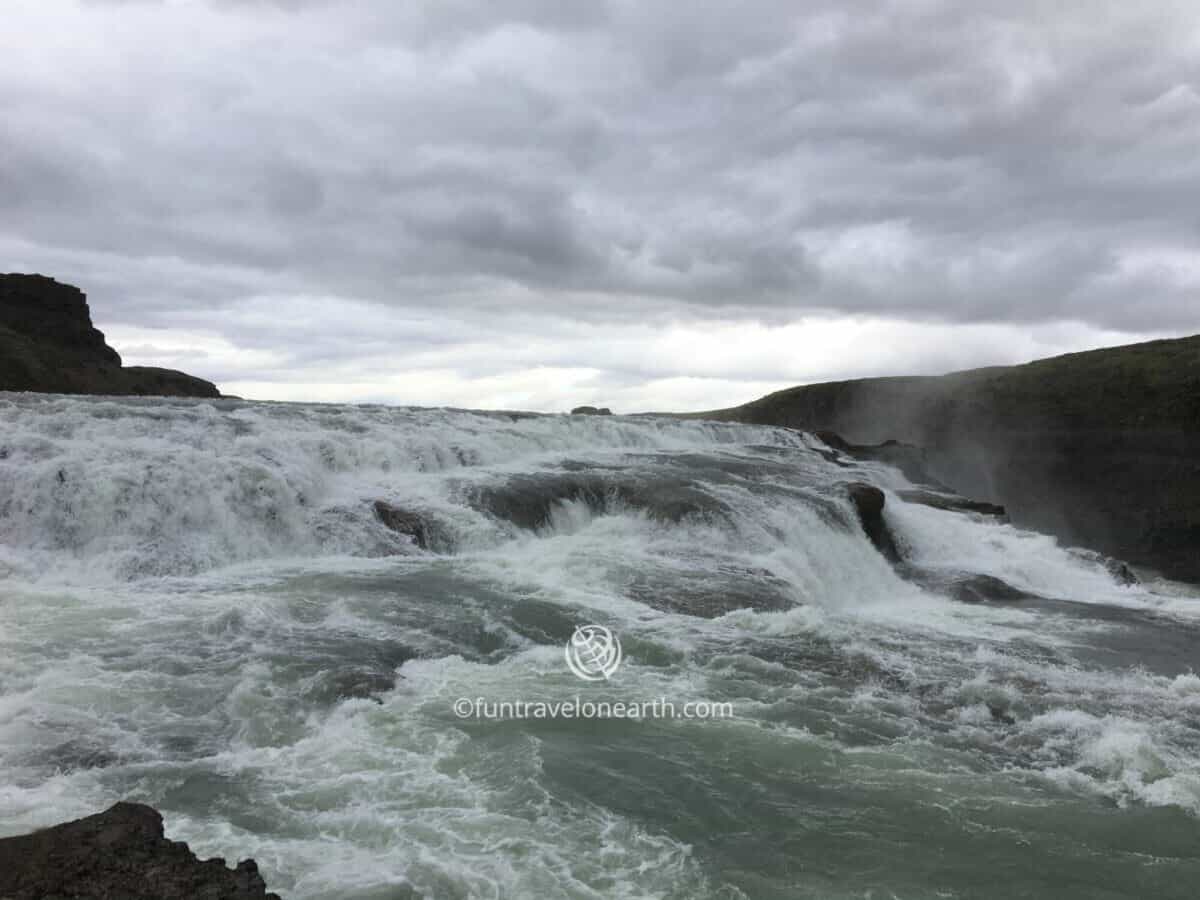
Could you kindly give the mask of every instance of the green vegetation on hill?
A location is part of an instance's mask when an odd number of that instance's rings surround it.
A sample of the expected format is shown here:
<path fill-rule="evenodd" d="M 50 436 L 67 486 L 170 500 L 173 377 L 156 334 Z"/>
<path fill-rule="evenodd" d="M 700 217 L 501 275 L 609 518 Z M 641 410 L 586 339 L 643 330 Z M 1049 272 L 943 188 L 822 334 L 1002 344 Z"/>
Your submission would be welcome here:
<path fill-rule="evenodd" d="M 777 392 L 740 407 L 700 414 L 709 418 L 834 431 L 859 444 L 895 439 L 923 446 L 932 473 L 963 492 L 1004 503 L 1016 521 L 1190 580 L 1200 580 L 1200 335 L 1065 355 L 1018 366 L 971 370 L 938 377 L 877 378 L 808 385 Z"/>

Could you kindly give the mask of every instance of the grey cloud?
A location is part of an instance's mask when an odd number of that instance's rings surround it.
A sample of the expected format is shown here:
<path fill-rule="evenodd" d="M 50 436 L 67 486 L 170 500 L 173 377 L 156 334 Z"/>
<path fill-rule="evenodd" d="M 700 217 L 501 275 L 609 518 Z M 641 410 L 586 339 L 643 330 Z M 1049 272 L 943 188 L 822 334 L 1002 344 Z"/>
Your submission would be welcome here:
<path fill-rule="evenodd" d="M 679 315 L 787 319 L 816 311 L 967 322 L 1071 320 L 1144 332 L 1200 327 L 1197 195 L 1200 191 L 1200 63 L 1187 42 L 1200 23 L 1193 4 L 1073 7 L 1038 2 L 805 4 L 766 0 L 734 6 L 536 0 L 407 4 L 270 0 L 187 6 L 107 1 L 55 8 L 59 28 L 109 37 L 74 58 L 24 48 L 41 66 L 1 73 L 0 237 L 21 244 L 23 259 L 83 271 L 115 311 L 133 321 L 176 319 L 270 291 L 467 312 L 518 300 L 526 310 L 583 320 L 638 319 L 654 308 Z M 1191 276 L 1129 260 L 1192 249 Z"/>

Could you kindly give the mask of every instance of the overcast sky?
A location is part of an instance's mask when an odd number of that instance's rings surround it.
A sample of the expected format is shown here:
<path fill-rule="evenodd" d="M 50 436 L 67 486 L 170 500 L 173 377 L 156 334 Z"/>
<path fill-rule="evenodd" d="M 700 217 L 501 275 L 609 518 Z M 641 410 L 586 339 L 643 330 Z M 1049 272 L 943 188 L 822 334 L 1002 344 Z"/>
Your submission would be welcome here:
<path fill-rule="evenodd" d="M 41 271 L 86 290 L 96 322 L 129 363 L 177 366 L 247 397 L 561 409 L 592 402 L 623 410 L 717 408 L 795 383 L 871 375 L 945 371 L 1200 330 L 1200 3 L 989 0 L 947 2 L 548 0 L 4 0 L 0 39 L 0 271 Z"/>

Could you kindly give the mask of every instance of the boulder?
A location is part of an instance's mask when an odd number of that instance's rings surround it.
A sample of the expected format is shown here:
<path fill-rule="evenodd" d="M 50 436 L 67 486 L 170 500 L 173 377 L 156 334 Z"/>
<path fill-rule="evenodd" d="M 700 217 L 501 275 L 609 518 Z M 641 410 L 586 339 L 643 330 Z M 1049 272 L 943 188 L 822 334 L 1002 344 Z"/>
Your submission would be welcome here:
<path fill-rule="evenodd" d="M 571 415 L 612 415 L 611 411 L 608 407 L 599 408 L 592 406 L 579 406 L 571 410 Z"/>
<path fill-rule="evenodd" d="M 966 512 L 987 516 L 1002 518 L 1006 515 L 1005 506 L 971 499 L 950 493 L 943 493 L 917 489 L 897 491 L 897 495 L 904 501 L 947 511 Z"/>
<path fill-rule="evenodd" d="M 961 571 L 950 571 L 935 569 L 923 569 L 903 563 L 898 570 L 901 576 L 926 589 L 964 603 L 978 604 L 983 603 L 1018 603 L 1028 601 L 1043 601 L 1047 599 L 1040 595 L 1018 588 L 999 578 L 991 575 Z"/>
<path fill-rule="evenodd" d="M 765 569 L 722 565 L 717 571 L 705 570 L 639 574 L 629 581 L 624 590 L 630 598 L 661 611 L 705 618 L 716 618 L 738 610 L 752 610 L 756 612 L 773 612 L 789 610 L 797 605 L 788 582 Z"/>
<path fill-rule="evenodd" d="M 144 804 L 121 802 L 101 813 L 22 836 L 0 839 L 0 896 L 6 900 L 218 900 L 280 900 L 277 894 L 269 893 L 253 859 L 244 860 L 231 870 L 221 858 L 200 861 L 185 844 L 165 839 L 162 815 Z"/>
<path fill-rule="evenodd" d="M 996 577 L 984 574 L 974 574 L 949 582 L 949 595 L 962 603 L 1011 603 L 1037 599 L 1041 599 L 1038 595 L 1019 589 Z"/>
<path fill-rule="evenodd" d="M 123 367 L 119 354 L 105 342 L 103 333 L 93 327 L 85 295 L 77 288 L 40 275 L 0 274 L 0 390 L 88 394 L 173 396 L 218 398 L 221 394 L 212 383 L 178 371 L 151 367 Z"/>
<path fill-rule="evenodd" d="M 1119 584 L 1123 586 L 1130 586 L 1140 584 L 1140 580 L 1127 563 L 1115 558 L 1107 556 L 1101 553 L 1083 548 L 1069 548 L 1069 552 L 1076 557 L 1094 565 L 1100 566 Z"/>
<path fill-rule="evenodd" d="M 866 535 L 879 552 L 890 562 L 895 563 L 900 562 L 900 555 L 892 535 L 883 518 L 883 513 L 886 497 L 882 490 L 872 485 L 860 482 L 846 483 L 846 491 Z"/>
<path fill-rule="evenodd" d="M 393 531 L 410 537 L 415 545 L 422 549 L 428 549 L 428 533 L 424 520 L 418 515 L 381 500 L 377 500 L 372 504 L 376 516 L 386 527 Z"/>
<path fill-rule="evenodd" d="M 587 472 L 569 471 L 514 475 L 501 482 L 471 487 L 469 501 L 474 507 L 521 528 L 535 530 L 548 524 L 555 507 L 565 502 L 581 501 L 599 515 L 608 512 L 614 505 L 643 510 L 653 519 L 676 524 L 687 518 L 709 519 L 729 516 L 729 511 L 724 503 L 685 479 L 614 477 Z"/>
<path fill-rule="evenodd" d="M 1118 583 L 1124 586 L 1131 586 L 1140 584 L 1140 580 L 1133 572 L 1127 564 L 1119 560 L 1111 558 L 1106 558 L 1104 562 L 1105 568 L 1114 579 Z"/>
<path fill-rule="evenodd" d="M 601 512 L 607 504 L 609 485 L 601 476 L 586 472 L 548 473 L 513 475 L 500 482 L 471 487 L 468 502 L 476 508 L 520 528 L 534 530 L 547 524 L 555 505 L 565 502 L 582 501 L 590 508 Z"/>

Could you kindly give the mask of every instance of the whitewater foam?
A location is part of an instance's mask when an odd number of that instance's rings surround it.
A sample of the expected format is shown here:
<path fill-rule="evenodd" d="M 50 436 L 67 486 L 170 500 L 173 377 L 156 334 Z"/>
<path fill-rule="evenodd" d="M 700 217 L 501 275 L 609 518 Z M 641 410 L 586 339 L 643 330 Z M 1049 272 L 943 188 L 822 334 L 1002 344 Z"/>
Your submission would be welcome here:
<path fill-rule="evenodd" d="M 738 897 L 925 896 L 932 882 L 961 897 L 979 885 L 979 871 L 937 870 L 928 848 L 1024 873 L 1037 853 L 1041 881 L 1022 886 L 1030 896 L 1141 889 L 1164 897 L 1191 872 L 1183 840 L 1200 817 L 1200 683 L 1194 588 L 1118 585 L 1100 563 L 1010 524 L 903 502 L 904 475 L 878 463 L 835 465 L 814 438 L 790 430 L 654 418 L 537 416 L 369 407 L 15 396 L 0 396 L 0 695 L 0 832 L 13 833 L 92 812 L 119 798 L 145 799 L 165 810 L 171 836 L 190 841 L 201 855 L 256 856 L 274 890 L 303 899 L 400 897 L 409 887 L 429 897 Z M 738 715 L 730 722 L 462 723 L 450 710 L 456 697 L 561 701 L 588 687 L 563 667 L 562 644 L 575 625 L 597 622 L 618 632 L 626 654 L 614 688 L 631 699 L 731 701 Z M 914 571 L 997 578 L 1028 596 L 1008 603 L 961 604 L 891 566 L 864 537 L 841 483 L 870 481 L 887 491 L 886 518 Z M 436 537 L 424 551 L 377 519 L 376 499 L 421 516 Z M 1088 837 L 1102 827 L 1110 846 L 1133 846 L 1158 860 L 1154 873 L 1097 857 Z"/>

